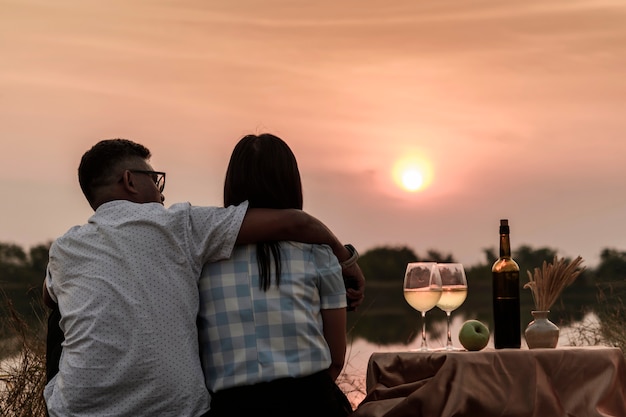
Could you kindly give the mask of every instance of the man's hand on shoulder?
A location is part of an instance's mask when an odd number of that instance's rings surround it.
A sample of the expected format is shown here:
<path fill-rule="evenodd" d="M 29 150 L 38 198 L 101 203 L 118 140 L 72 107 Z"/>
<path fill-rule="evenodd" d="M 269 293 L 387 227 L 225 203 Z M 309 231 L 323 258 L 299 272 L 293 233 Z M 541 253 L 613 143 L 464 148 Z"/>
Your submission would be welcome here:
<path fill-rule="evenodd" d="M 352 265 L 347 267 L 342 267 L 342 272 L 346 289 L 348 304 L 348 311 L 355 311 L 363 302 L 365 291 L 365 278 L 360 268 L 356 262 Z"/>
<path fill-rule="evenodd" d="M 365 278 L 357 262 L 359 257 L 359 255 L 354 246 L 349 244 L 344 246 L 347 252 L 349 252 L 349 258 L 342 261 L 340 263 L 345 284 L 349 311 L 355 311 L 359 305 L 363 302 L 365 287 Z"/>

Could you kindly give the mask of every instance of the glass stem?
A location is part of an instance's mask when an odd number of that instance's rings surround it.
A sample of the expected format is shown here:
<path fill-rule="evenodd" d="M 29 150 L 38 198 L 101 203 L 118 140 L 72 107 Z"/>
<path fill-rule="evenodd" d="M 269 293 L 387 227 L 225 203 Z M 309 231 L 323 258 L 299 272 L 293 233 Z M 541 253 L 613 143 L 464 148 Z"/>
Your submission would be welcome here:
<path fill-rule="evenodd" d="M 451 332 L 451 312 L 449 311 L 446 312 L 447 316 L 447 343 L 446 347 L 449 349 L 453 348 L 452 347 Z"/>
<path fill-rule="evenodd" d="M 421 348 L 422 350 L 426 350 L 427 349 L 426 334 L 426 327 L 425 312 L 421 312 L 422 320 L 422 339 Z"/>

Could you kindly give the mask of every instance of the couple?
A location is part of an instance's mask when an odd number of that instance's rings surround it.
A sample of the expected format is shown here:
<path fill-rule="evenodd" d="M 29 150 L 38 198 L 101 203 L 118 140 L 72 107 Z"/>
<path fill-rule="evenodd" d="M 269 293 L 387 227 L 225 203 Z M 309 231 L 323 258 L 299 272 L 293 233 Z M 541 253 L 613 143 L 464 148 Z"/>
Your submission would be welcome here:
<path fill-rule="evenodd" d="M 43 294 L 49 305 L 58 304 L 65 339 L 58 372 L 47 385 L 44 394 L 50 416 L 186 416 L 250 414 L 297 415 L 348 415 L 349 403 L 334 382 L 343 365 L 346 346 L 345 334 L 346 294 L 351 307 L 357 307 L 363 300 L 364 278 L 356 262 L 357 252 L 349 245 L 344 246 L 322 223 L 303 212 L 300 179 L 295 158 L 287 145 L 276 136 L 245 136 L 234 149 L 225 179 L 225 208 L 192 206 L 186 202 L 163 207 L 165 174 L 152 169 L 149 149 L 124 139 L 102 140 L 84 155 L 79 166 L 80 187 L 95 212 L 86 225 L 74 227 L 52 244 Z M 356 290 L 344 288 L 344 280 L 356 282 Z"/>

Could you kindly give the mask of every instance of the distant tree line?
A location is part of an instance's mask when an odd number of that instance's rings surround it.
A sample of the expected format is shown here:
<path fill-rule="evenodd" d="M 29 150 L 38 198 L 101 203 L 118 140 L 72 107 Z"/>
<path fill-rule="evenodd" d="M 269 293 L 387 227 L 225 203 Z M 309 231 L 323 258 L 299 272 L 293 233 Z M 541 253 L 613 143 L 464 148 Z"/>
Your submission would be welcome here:
<path fill-rule="evenodd" d="M 373 343 L 384 344 L 409 343 L 416 337 L 419 322 L 418 313 L 407 304 L 402 294 L 402 282 L 407 263 L 418 261 L 455 262 L 454 256 L 433 249 L 420 256 L 406 246 L 394 247 L 384 246 L 372 249 L 362 254 L 359 262 L 367 281 L 365 300 L 359 310 L 348 315 L 349 335 L 354 338 L 363 338 Z M 619 334 L 625 333 L 621 329 L 626 321 L 622 300 L 626 293 L 626 252 L 605 248 L 601 251 L 600 264 L 595 268 L 588 267 L 569 288 L 565 290 L 551 311 L 550 319 L 560 326 L 580 320 L 589 312 L 595 312 L 601 320 L 611 324 L 611 328 L 620 325 Z M 50 243 L 34 246 L 27 251 L 18 245 L 0 242 L 0 313 L 6 317 L 8 304 L 34 328 L 45 332 L 45 319 L 47 312 L 41 301 L 42 284 L 45 274 Z M 455 313 L 480 320 L 492 327 L 491 296 L 491 267 L 497 258 L 496 249 L 484 249 L 485 263 L 465 266 L 469 289 L 466 301 Z M 522 288 L 528 280 L 526 272 L 541 266 L 544 261 L 551 262 L 558 251 L 546 247 L 535 249 L 529 246 L 522 246 L 513 251 L 513 256 L 520 266 L 520 286 L 522 326 L 532 320 L 533 301 L 530 291 Z M 436 308 L 428 313 L 427 325 L 438 319 L 445 320 L 445 314 Z M 7 336 L 6 319 L 0 322 L 0 338 Z"/>
<path fill-rule="evenodd" d="M 37 245 L 27 251 L 18 245 L 9 243 L 0 243 L 0 315 L 3 319 L 0 323 L 0 339 L 13 332 L 7 326 L 8 320 L 4 320 L 13 312 L 17 313 L 30 327 L 36 330 L 42 330 L 46 315 L 45 308 L 42 303 L 42 287 L 48 260 L 48 255 L 50 243 Z"/>

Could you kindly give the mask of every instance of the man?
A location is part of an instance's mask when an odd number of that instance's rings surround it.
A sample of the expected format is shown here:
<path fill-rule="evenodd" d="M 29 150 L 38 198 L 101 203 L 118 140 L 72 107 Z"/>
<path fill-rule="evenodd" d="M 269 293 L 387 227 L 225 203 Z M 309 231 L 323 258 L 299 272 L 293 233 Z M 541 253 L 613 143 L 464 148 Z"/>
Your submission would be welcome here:
<path fill-rule="evenodd" d="M 58 372 L 46 386 L 44 394 L 50 416 L 201 416 L 209 409 L 209 396 L 204 383 L 198 348 L 196 318 L 198 310 L 198 280 L 203 264 L 230 257 L 234 245 L 262 241 L 289 240 L 328 244 L 341 262 L 354 257 L 323 224 L 300 210 L 277 210 L 247 209 L 247 204 L 225 208 L 192 206 L 186 203 L 163 207 L 165 173 L 152 170 L 149 149 L 128 139 L 102 140 L 83 155 L 78 171 L 81 189 L 95 213 L 85 225 L 74 227 L 52 244 L 44 289 L 44 298 L 49 305 L 58 304 L 61 317 L 60 325 L 65 339 Z M 347 290 L 354 308 L 363 300 L 364 279 L 358 265 L 354 264 L 344 270 L 344 277 L 360 283 L 358 290 Z"/>

